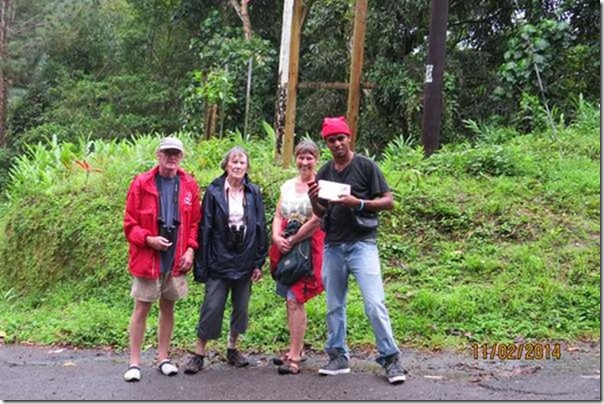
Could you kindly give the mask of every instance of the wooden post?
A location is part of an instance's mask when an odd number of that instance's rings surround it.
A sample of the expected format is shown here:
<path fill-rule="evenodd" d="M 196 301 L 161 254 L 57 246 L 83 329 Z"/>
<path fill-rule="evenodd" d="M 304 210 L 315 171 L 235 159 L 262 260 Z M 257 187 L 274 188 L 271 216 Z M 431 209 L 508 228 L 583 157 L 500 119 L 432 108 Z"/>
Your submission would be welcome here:
<path fill-rule="evenodd" d="M 363 64 L 364 51 L 365 23 L 367 8 L 367 0 L 357 0 L 355 7 L 355 14 L 352 55 L 348 97 L 347 115 L 347 119 L 351 132 L 351 147 L 354 151 L 356 140 L 356 136 L 359 112 L 361 89 L 361 79 Z"/>
<path fill-rule="evenodd" d="M 286 106 L 289 65 L 289 57 L 290 53 L 292 16 L 294 0 L 285 0 L 284 3 L 280 51 L 278 76 L 278 84 L 275 105 L 274 130 L 275 130 L 275 148 L 274 157 L 276 163 L 282 158 L 282 150 L 284 133 Z"/>
<path fill-rule="evenodd" d="M 443 104 L 443 79 L 445 59 L 446 34 L 448 17 L 448 0 L 432 0 L 431 9 L 431 18 L 429 30 L 429 43 L 425 78 L 423 111 L 422 124 L 422 141 L 425 155 L 429 156 L 439 148 L 440 129 L 441 125 Z"/>
<path fill-rule="evenodd" d="M 291 37 L 289 57 L 289 67 L 287 88 L 284 139 L 282 155 L 283 159 L 283 167 L 289 167 L 292 160 L 296 110 L 296 102 L 299 62 L 300 41 L 303 10 L 303 0 L 294 0 L 294 6 L 291 30 Z"/>

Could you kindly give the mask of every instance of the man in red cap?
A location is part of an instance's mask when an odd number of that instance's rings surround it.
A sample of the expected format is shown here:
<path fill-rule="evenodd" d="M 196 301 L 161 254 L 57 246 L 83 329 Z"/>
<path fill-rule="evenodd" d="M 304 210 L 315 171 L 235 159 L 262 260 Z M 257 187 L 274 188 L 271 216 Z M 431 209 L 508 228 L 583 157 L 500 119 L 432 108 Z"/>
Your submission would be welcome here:
<path fill-rule="evenodd" d="M 318 371 L 323 375 L 336 375 L 350 372 L 348 350 L 346 343 L 346 296 L 348 288 L 348 278 L 352 274 L 356 279 L 363 297 L 366 314 L 373 329 L 379 354 L 376 361 L 383 366 L 390 384 L 398 384 L 406 381 L 405 372 L 399 362 L 400 351 L 394 338 L 388 312 L 386 307 L 377 246 L 377 211 L 393 209 L 393 196 L 379 167 L 371 160 L 352 151 L 350 145 L 350 131 L 345 117 L 325 117 L 322 128 L 322 134 L 333 157 L 317 172 L 316 179 L 348 184 L 352 188 L 350 193 L 331 200 L 319 198 L 319 184 L 309 184 L 309 195 L 314 213 L 322 219 L 322 225 L 326 235 L 325 240 L 322 273 L 327 300 L 327 316 L 328 334 L 326 346 L 329 362 Z"/>

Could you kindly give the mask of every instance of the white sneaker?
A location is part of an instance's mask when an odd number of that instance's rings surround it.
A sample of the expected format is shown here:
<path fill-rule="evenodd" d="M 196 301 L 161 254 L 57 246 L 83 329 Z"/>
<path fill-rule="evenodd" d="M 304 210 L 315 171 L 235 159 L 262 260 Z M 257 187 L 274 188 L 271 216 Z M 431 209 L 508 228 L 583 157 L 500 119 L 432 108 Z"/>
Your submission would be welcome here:
<path fill-rule="evenodd" d="M 131 382 L 140 381 L 141 377 L 141 374 L 140 367 L 136 365 L 130 365 L 124 375 L 124 380 L 127 382 Z"/>

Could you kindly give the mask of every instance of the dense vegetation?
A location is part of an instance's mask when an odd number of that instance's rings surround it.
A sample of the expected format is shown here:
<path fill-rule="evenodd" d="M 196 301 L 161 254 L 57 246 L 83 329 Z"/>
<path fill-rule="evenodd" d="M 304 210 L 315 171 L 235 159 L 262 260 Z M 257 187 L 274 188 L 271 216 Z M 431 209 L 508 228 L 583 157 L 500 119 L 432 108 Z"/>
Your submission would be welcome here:
<path fill-rule="evenodd" d="M 578 98 L 570 125 L 560 121 L 556 128 L 523 133 L 509 127 L 487 126 L 470 121 L 465 122 L 475 140 L 448 145 L 426 160 L 420 147 L 403 137 L 391 141 L 384 149 L 379 163 L 395 192 L 396 210 L 383 214 L 379 241 L 387 299 L 397 340 L 402 344 L 442 347 L 463 346 L 472 341 L 508 342 L 517 338 L 569 340 L 600 337 L 600 174 L 599 109 Z M 72 143 L 55 141 L 26 148 L 28 152 L 18 158 L 11 174 L 7 202 L 0 207 L 0 335 L 8 342 L 66 343 L 82 346 L 110 345 L 121 348 L 127 347 L 127 328 L 132 305 L 129 295 L 130 279 L 126 269 L 127 245 L 121 228 L 126 190 L 134 174 L 152 166 L 158 135 L 145 135 L 133 140 L 81 140 Z M 267 139 L 250 141 L 236 134 L 201 142 L 188 133 L 179 133 L 189 150 L 184 163 L 203 187 L 220 172 L 217 165 L 224 152 L 234 144 L 243 144 L 251 153 L 253 179 L 262 186 L 268 218 L 272 218 L 279 185 L 295 171 L 276 168 L 272 161 L 273 141 L 268 130 Z M 267 276 L 253 288 L 250 328 L 243 341 L 246 348 L 267 352 L 286 345 L 287 333 L 284 302 L 274 294 L 274 282 Z M 192 349 L 203 286 L 192 283 L 190 296 L 176 306 L 175 345 Z M 358 347 L 374 342 L 356 284 L 352 282 L 348 308 L 350 345 Z M 307 342 L 320 350 L 326 338 L 324 294 L 308 303 L 309 323 Z M 148 321 L 148 345 L 156 343 L 156 310 Z M 543 112 L 534 116 L 535 121 L 547 119 Z"/>
<path fill-rule="evenodd" d="M 419 146 L 424 77 L 431 1 L 420 0 L 370 0 L 362 81 L 376 84 L 362 96 L 357 148 L 378 160 L 396 194 L 396 210 L 383 214 L 380 241 L 384 276 L 395 333 L 401 343 L 434 347 L 463 345 L 473 341 L 508 341 L 516 339 L 599 339 L 600 155 L 599 135 L 600 9 L 596 2 L 584 0 L 449 1 L 441 150 L 426 159 Z M 189 152 L 184 164 L 203 187 L 219 173 L 218 160 L 232 144 L 242 144 L 252 153 L 252 178 L 262 186 L 270 219 L 280 184 L 295 173 L 275 166 L 273 123 L 284 0 L 60 0 L 8 2 L 8 13 L 0 18 L 0 30 L 6 30 L 0 49 L 0 100 L 0 340 L 82 345 L 109 345 L 125 348 L 131 305 L 122 222 L 125 194 L 131 177 L 155 164 L 154 149 L 160 135 L 175 133 L 185 140 Z M 308 0 L 300 53 L 300 81 L 311 82 L 348 81 L 354 0 Z M 253 289 L 251 328 L 243 341 L 248 348 L 267 351 L 286 344 L 285 307 L 273 292 L 274 284 L 268 276 Z M 296 131 L 317 140 L 322 116 L 346 113 L 346 91 L 303 89 L 298 93 Z M 190 297 L 177 305 L 176 345 L 191 348 L 203 287 L 192 284 Z M 349 303 L 350 343 L 358 347 L 373 341 L 354 282 Z M 323 296 L 310 302 L 308 342 L 319 350 L 325 339 L 325 305 Z M 219 121 L 212 140 L 200 140 L 216 105 Z M 246 116 L 246 85 L 249 58 L 253 61 L 250 108 Z M 251 34 L 234 8 L 236 4 L 248 4 Z M 149 345 L 155 336 L 155 318 L 149 319 Z"/>
<path fill-rule="evenodd" d="M 0 67 L 10 85 L 6 144 L 0 144 L 0 167 L 10 166 L 11 158 L 25 150 L 25 145 L 56 135 L 59 140 L 73 141 L 79 137 L 114 139 L 147 133 L 186 130 L 198 137 L 206 123 L 206 106 L 218 104 L 224 130 L 244 132 L 247 70 L 249 57 L 254 57 L 248 134 L 262 135 L 261 120 L 273 123 L 283 8 L 283 0 L 247 0 L 252 33 L 250 40 L 245 38 L 241 21 L 232 5 L 241 1 L 211 0 L 51 0 L 22 2 L 12 1 L 14 20 L 10 20 L 6 62 Z M 555 116 L 569 122 L 574 114 L 571 97 L 582 94 L 587 101 L 597 103 L 599 98 L 600 49 L 600 12 L 598 2 L 583 0 L 483 0 L 472 2 L 450 0 L 445 77 L 445 107 L 442 136 L 445 144 L 475 136 L 463 123 L 467 120 L 505 124 L 525 133 L 536 129 L 533 114 L 546 103 Z M 376 84 L 376 89 L 363 93 L 358 147 L 378 155 L 389 141 L 401 137 L 419 140 L 430 9 L 430 0 L 370 0 L 369 4 L 363 81 Z M 300 80 L 316 82 L 348 81 L 354 0 L 306 0 L 309 10 L 304 24 L 300 57 Z M 335 90 L 300 90 L 296 133 L 317 135 L 323 115 L 345 113 L 347 92 Z"/>

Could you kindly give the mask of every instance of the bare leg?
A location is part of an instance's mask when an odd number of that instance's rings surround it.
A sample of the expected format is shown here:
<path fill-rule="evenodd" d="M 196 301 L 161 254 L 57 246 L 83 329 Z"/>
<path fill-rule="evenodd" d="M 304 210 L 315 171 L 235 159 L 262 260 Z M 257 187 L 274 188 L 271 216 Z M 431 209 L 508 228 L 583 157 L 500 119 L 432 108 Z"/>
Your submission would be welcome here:
<path fill-rule="evenodd" d="M 230 330 L 228 341 L 228 346 L 226 346 L 230 349 L 235 349 L 236 347 L 237 342 L 239 334 L 235 332 L 231 331 Z"/>
<path fill-rule="evenodd" d="M 160 363 L 164 360 L 169 358 L 169 350 L 170 342 L 173 330 L 174 320 L 174 301 L 160 298 L 159 305 L 160 309 L 159 318 L 158 343 L 158 360 Z"/>
<path fill-rule="evenodd" d="M 304 304 L 298 302 L 294 299 L 288 299 L 287 302 L 288 324 L 290 333 L 290 346 L 288 354 L 288 357 L 293 360 L 300 360 L 303 348 L 305 331 L 307 321 L 307 317 Z"/>
<path fill-rule="evenodd" d="M 207 340 L 201 339 L 202 338 L 197 338 L 196 348 L 196 352 L 197 354 L 202 356 L 206 356 L 206 349 Z"/>
<path fill-rule="evenodd" d="M 130 365 L 140 365 L 140 355 L 145 333 L 146 320 L 152 304 L 151 302 L 143 302 L 135 299 L 135 304 L 130 323 Z"/>

